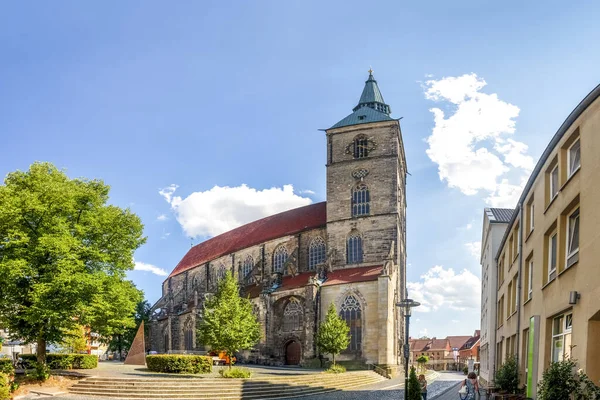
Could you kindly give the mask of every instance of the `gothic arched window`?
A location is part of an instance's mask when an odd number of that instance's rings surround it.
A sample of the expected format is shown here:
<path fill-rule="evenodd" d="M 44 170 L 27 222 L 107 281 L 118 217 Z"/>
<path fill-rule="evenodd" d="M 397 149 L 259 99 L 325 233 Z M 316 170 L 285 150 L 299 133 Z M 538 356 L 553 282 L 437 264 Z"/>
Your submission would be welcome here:
<path fill-rule="evenodd" d="M 360 184 L 352 190 L 352 215 L 353 217 L 365 215 L 369 215 L 370 211 L 370 195 L 369 190 L 367 185 L 363 184 Z"/>
<path fill-rule="evenodd" d="M 353 153 L 355 159 L 364 158 L 368 156 L 368 140 L 366 136 L 362 135 L 358 136 L 354 139 L 354 146 Z"/>
<path fill-rule="evenodd" d="M 352 351 L 360 351 L 362 347 L 362 332 L 361 307 L 359 302 L 354 295 L 348 295 L 342 304 L 340 310 L 340 317 L 346 321 L 350 329 L 351 340 L 347 350 Z"/>
<path fill-rule="evenodd" d="M 244 261 L 242 268 L 242 279 L 247 277 L 251 272 L 253 268 L 254 264 L 254 262 L 252 256 L 248 255 Z"/>
<path fill-rule="evenodd" d="M 275 251 L 273 255 L 273 272 L 283 273 L 283 267 L 287 260 L 288 256 L 287 248 L 284 246 L 279 246 Z"/>
<path fill-rule="evenodd" d="M 347 264 L 357 264 L 363 262 L 363 257 L 362 240 L 361 236 L 357 234 L 354 234 L 347 238 Z"/>
<path fill-rule="evenodd" d="M 224 264 L 220 264 L 220 265 L 217 271 L 217 279 L 220 280 L 224 278 L 226 274 L 226 268 Z"/>
<path fill-rule="evenodd" d="M 198 277 L 196 276 L 194 276 L 192 280 L 192 291 L 198 288 L 199 280 L 198 282 Z"/>
<path fill-rule="evenodd" d="M 185 322 L 183 334 L 184 332 L 184 344 L 185 350 L 193 350 L 194 346 L 193 333 L 194 329 L 193 324 L 193 320 L 189 319 Z"/>
<path fill-rule="evenodd" d="M 310 271 L 314 271 L 317 265 L 325 262 L 326 256 L 326 245 L 324 241 L 321 237 L 317 237 L 311 241 L 309 248 L 309 263 L 308 268 Z"/>
<path fill-rule="evenodd" d="M 288 332 L 299 330 L 302 329 L 303 309 L 298 300 L 292 298 L 287 304 L 284 310 L 283 317 L 283 331 Z"/>

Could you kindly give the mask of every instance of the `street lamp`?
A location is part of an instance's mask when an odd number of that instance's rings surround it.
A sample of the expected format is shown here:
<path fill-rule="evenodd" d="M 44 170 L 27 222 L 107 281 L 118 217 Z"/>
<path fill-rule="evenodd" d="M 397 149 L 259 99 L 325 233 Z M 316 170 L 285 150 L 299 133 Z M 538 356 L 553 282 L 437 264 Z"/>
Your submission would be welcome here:
<path fill-rule="evenodd" d="M 415 307 L 420 306 L 420 303 L 408 298 L 406 298 L 397 303 L 396 302 L 396 306 L 404 309 L 405 321 L 405 339 L 403 347 L 403 353 L 405 360 L 405 386 L 404 399 L 407 400 L 408 388 L 408 372 L 410 351 L 409 342 L 409 325 L 411 313 L 411 308 Z"/>

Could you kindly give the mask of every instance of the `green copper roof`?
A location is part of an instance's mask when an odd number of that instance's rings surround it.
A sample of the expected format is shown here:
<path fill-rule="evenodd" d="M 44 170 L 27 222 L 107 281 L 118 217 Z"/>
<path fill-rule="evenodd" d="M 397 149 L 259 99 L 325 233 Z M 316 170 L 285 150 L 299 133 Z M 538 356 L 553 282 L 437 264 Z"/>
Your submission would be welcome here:
<path fill-rule="evenodd" d="M 391 112 L 389 105 L 385 104 L 383 97 L 378 87 L 377 81 L 373 78 L 372 71 L 369 71 L 369 75 L 357 106 L 353 108 L 353 113 L 343 119 L 331 127 L 333 128 L 374 122 L 394 120 L 389 115 Z"/>
<path fill-rule="evenodd" d="M 376 122 L 387 121 L 391 121 L 395 120 L 388 115 L 384 113 L 375 110 L 369 107 L 362 107 L 352 113 L 331 127 L 332 128 L 339 128 L 339 127 Z"/>

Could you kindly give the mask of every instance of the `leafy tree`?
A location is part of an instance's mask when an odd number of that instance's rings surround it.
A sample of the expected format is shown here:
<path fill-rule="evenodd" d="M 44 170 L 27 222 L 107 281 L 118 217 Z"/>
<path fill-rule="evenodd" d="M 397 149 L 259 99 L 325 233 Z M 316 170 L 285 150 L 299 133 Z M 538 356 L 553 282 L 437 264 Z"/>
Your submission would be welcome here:
<path fill-rule="evenodd" d="M 141 292 L 129 281 L 125 279 L 127 270 L 133 269 L 133 252 L 144 243 L 143 226 L 139 218 L 128 209 L 124 209 L 108 204 L 109 187 L 100 180 L 72 179 L 49 163 L 33 163 L 27 172 L 18 171 L 9 173 L 0 189 L 0 321 L 13 335 L 29 342 L 37 342 L 37 358 L 39 363 L 45 363 L 47 343 L 61 343 L 65 332 L 78 325 L 83 325 L 104 336 L 110 336 L 117 329 L 135 324 L 130 314 L 141 297 Z"/>
<path fill-rule="evenodd" d="M 219 281 L 216 294 L 205 303 L 202 320 L 197 331 L 200 342 L 209 346 L 214 350 L 223 351 L 232 361 L 235 353 L 246 349 L 250 349 L 260 340 L 260 325 L 253 313 L 252 304 L 248 299 L 240 297 L 238 284 L 228 271 L 224 278 Z M 233 361 L 228 366 L 232 367 Z"/>
<path fill-rule="evenodd" d="M 509 356 L 505 362 L 498 370 L 495 375 L 495 384 L 503 391 L 510 394 L 516 394 L 518 391 L 518 385 L 519 381 L 518 372 L 518 367 L 516 359 L 514 356 Z"/>
<path fill-rule="evenodd" d="M 347 324 L 337 313 L 334 304 L 331 304 L 328 310 L 325 321 L 320 326 L 317 335 L 317 346 L 322 353 L 331 354 L 333 361 L 333 365 L 335 365 L 335 356 L 347 348 L 350 342 L 349 326 Z"/>
<path fill-rule="evenodd" d="M 124 327 L 121 329 L 116 329 L 114 333 L 110 338 L 108 344 L 110 351 L 117 351 L 120 356 L 123 349 L 130 349 L 140 324 L 144 322 L 146 350 L 149 350 L 149 339 L 148 341 L 149 326 L 148 322 L 151 315 L 151 306 L 146 299 L 137 303 L 135 310 L 134 317 L 135 325 L 128 327 Z"/>
<path fill-rule="evenodd" d="M 63 339 L 60 345 L 61 351 L 67 353 L 79 353 L 87 349 L 87 342 L 85 336 L 85 329 L 81 326 L 74 326 L 66 331 L 65 331 Z"/>
<path fill-rule="evenodd" d="M 420 355 L 416 360 L 418 364 L 420 370 L 423 371 L 425 368 L 425 366 L 429 360 L 429 357 L 425 355 Z"/>
<path fill-rule="evenodd" d="M 407 396 L 406 399 L 409 400 L 422 400 L 421 389 L 420 384 L 417 377 L 416 372 L 414 367 L 411 367 L 409 376 Z"/>

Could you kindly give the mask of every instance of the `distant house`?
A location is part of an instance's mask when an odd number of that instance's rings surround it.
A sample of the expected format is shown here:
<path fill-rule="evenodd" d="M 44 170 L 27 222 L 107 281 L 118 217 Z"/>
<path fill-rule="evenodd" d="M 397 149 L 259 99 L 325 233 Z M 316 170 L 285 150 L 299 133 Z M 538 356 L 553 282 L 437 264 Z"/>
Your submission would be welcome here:
<path fill-rule="evenodd" d="M 474 336 L 468 339 L 459 350 L 459 367 L 462 368 L 467 366 L 468 360 L 474 360 L 474 362 L 480 362 L 480 356 L 479 352 L 480 346 L 480 330 L 475 331 Z"/>
<path fill-rule="evenodd" d="M 459 369 L 459 355 L 460 351 L 467 343 L 474 338 L 471 336 L 449 336 L 443 339 L 431 338 L 413 339 L 409 341 L 411 349 L 409 363 L 416 366 L 416 360 L 423 355 L 427 356 L 429 360 L 426 365 L 427 369 L 438 370 L 455 370 Z"/>

